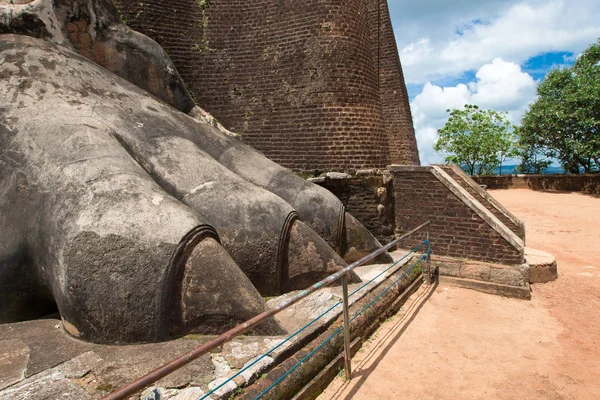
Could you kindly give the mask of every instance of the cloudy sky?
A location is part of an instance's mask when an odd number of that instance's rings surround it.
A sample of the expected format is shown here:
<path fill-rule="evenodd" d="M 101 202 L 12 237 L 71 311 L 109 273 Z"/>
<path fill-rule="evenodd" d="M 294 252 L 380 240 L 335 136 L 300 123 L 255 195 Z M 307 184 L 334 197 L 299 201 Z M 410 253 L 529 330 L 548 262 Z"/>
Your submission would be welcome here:
<path fill-rule="evenodd" d="M 571 65 L 580 53 L 600 36 L 600 0 L 388 0 L 393 24 L 410 97 L 411 105 L 422 164 L 443 162 L 443 158 L 432 149 L 437 136 L 437 130 L 445 124 L 447 117 L 446 109 L 458 108 L 465 104 L 476 104 L 483 108 L 509 112 L 509 119 L 516 124 L 535 97 L 536 86 L 549 70 L 558 66 Z"/>

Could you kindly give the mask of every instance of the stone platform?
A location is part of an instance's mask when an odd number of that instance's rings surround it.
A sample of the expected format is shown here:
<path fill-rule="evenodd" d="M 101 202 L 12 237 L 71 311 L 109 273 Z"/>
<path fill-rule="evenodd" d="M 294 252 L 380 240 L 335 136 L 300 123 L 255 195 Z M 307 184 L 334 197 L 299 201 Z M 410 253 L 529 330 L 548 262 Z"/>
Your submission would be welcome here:
<path fill-rule="evenodd" d="M 475 290 L 486 293 L 522 299 L 531 299 L 530 284 L 543 283 L 554 280 L 558 277 L 556 260 L 554 256 L 546 252 L 530 248 L 525 248 L 524 253 L 525 263 L 518 265 L 504 265 L 443 256 L 432 256 L 432 264 L 439 269 L 440 282 L 446 284 Z"/>

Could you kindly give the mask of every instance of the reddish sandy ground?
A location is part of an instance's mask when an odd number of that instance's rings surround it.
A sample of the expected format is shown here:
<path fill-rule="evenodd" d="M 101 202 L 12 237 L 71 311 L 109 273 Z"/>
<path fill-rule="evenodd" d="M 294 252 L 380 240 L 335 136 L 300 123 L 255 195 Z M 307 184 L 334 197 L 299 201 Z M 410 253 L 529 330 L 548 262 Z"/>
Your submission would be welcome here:
<path fill-rule="evenodd" d="M 526 223 L 528 246 L 555 254 L 558 263 L 559 279 L 550 283 L 533 285 L 532 300 L 526 301 L 498 297 L 458 288 L 439 286 L 427 291 L 423 289 L 413 303 L 406 305 L 406 310 L 383 325 L 372 339 L 367 342 L 353 360 L 353 377 L 349 382 L 339 375 L 319 398 L 326 399 L 600 399 L 600 199 L 580 194 L 544 193 L 524 190 L 491 191 L 492 195 Z"/>

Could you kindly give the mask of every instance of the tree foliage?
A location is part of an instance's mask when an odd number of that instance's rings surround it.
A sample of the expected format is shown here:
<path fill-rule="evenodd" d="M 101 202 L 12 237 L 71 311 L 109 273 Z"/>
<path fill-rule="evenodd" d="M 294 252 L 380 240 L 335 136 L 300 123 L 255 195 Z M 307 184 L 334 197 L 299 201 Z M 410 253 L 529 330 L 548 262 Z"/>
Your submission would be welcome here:
<path fill-rule="evenodd" d="M 465 105 L 463 109 L 447 110 L 450 116 L 444 127 L 438 131 L 439 137 L 434 147 L 435 151 L 446 153 L 445 162 L 450 163 L 456 163 L 464 168 L 469 175 L 478 175 L 491 174 L 506 158 L 511 157 L 515 154 L 515 138 L 512 127 L 506 116 L 506 112 L 499 112 L 491 110 L 481 110 L 477 105 Z"/>
<path fill-rule="evenodd" d="M 584 51 L 571 68 L 561 68 L 550 71 L 537 89 L 538 98 L 525 115 L 519 130 L 519 140 L 523 162 L 521 166 L 522 170 L 528 170 L 540 156 L 556 158 L 567 172 L 576 174 L 582 171 L 588 173 L 600 171 L 600 40 Z"/>
<path fill-rule="evenodd" d="M 521 158 L 521 163 L 515 168 L 518 173 L 529 174 L 542 174 L 544 170 L 552 164 L 552 161 L 546 158 L 544 148 L 541 144 L 537 142 L 536 138 L 528 133 L 523 131 L 520 126 L 516 130 L 516 135 L 518 139 L 516 149 L 516 155 Z"/>

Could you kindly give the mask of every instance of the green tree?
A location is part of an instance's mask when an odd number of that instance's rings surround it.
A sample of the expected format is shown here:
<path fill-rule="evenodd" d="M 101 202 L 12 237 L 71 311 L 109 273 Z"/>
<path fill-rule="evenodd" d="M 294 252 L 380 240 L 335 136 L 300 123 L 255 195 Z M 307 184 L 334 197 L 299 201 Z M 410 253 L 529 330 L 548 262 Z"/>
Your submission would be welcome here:
<path fill-rule="evenodd" d="M 583 52 L 572 67 L 555 69 L 549 72 L 537 89 L 538 97 L 523 118 L 518 141 L 522 144 L 524 168 L 540 155 L 557 159 L 568 173 L 577 174 L 581 172 L 590 173 L 600 171 L 600 39 Z"/>
<path fill-rule="evenodd" d="M 516 147 L 516 156 L 521 157 L 521 163 L 515 168 L 517 172 L 525 174 L 542 174 L 547 167 L 552 164 L 552 161 L 545 158 L 545 148 L 538 142 L 536 137 L 531 135 L 530 133 L 524 132 L 523 133 L 519 126 L 515 131 L 518 139 Z"/>
<path fill-rule="evenodd" d="M 491 174 L 497 166 L 501 166 L 505 159 L 515 155 L 515 138 L 512 127 L 506 116 L 506 112 L 499 112 L 491 110 L 481 110 L 477 105 L 465 105 L 463 109 L 447 110 L 450 116 L 444 127 L 438 131 L 439 137 L 433 148 L 437 151 L 446 154 L 445 161 L 449 163 L 454 163 L 464 168 L 469 175 L 480 175 Z"/>

